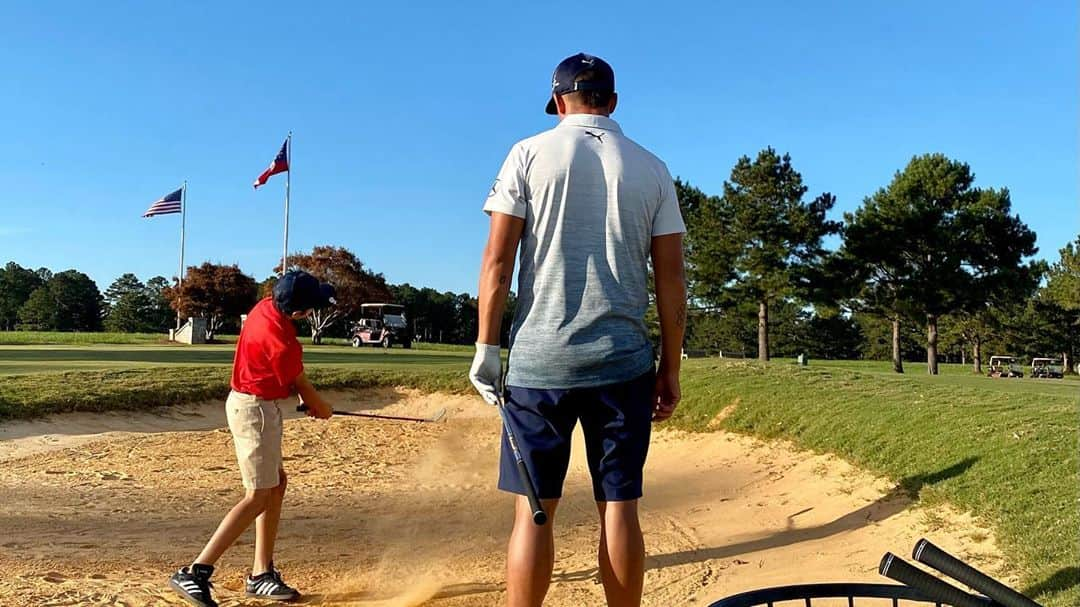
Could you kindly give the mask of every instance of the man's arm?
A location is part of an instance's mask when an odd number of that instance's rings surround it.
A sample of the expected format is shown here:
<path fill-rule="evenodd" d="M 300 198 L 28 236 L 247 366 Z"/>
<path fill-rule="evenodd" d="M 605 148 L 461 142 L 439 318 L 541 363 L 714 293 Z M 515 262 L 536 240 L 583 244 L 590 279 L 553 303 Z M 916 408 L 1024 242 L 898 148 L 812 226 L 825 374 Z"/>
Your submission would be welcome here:
<path fill-rule="evenodd" d="M 500 353 L 500 336 L 501 322 L 511 282 L 515 256 L 524 226 L 524 220 L 519 217 L 492 211 L 488 241 L 483 254 L 480 274 L 478 304 L 478 332 L 475 355 L 468 377 L 485 401 L 492 405 L 497 404 L 503 389 L 502 367 Z"/>
<path fill-rule="evenodd" d="M 682 349 L 686 320 L 686 286 L 681 232 L 652 238 L 651 253 L 654 274 L 656 298 L 661 330 L 661 353 L 656 386 L 656 406 L 654 417 L 655 421 L 661 421 L 671 416 L 681 396 L 679 382 Z"/>
<path fill-rule="evenodd" d="M 333 412 L 332 408 L 321 396 L 306 377 L 306 373 L 302 373 L 295 379 L 294 384 L 301 403 L 307 405 L 308 409 L 307 414 L 312 417 L 323 419 L 330 418 Z"/>
<path fill-rule="evenodd" d="M 491 216 L 489 236 L 483 255 L 480 273 L 478 305 L 479 318 L 477 343 L 499 346 L 501 322 L 512 279 L 516 253 L 524 227 L 524 219 L 503 213 L 493 212 Z"/>

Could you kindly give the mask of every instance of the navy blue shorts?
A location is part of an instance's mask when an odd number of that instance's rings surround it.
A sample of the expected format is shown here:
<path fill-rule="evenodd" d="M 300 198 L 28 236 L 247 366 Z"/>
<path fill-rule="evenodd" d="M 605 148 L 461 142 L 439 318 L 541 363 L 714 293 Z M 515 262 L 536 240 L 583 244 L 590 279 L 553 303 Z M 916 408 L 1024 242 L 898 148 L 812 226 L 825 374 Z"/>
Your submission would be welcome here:
<path fill-rule="evenodd" d="M 642 496 L 643 470 L 649 445 L 653 407 L 654 372 L 650 371 L 634 379 L 616 384 L 585 388 L 545 390 L 508 386 L 506 401 L 507 417 L 540 499 L 560 499 L 571 453 L 571 436 L 576 423 L 581 420 L 595 501 L 622 501 L 638 499 Z M 504 429 L 500 462 L 499 489 L 524 495 L 525 491 L 518 474 L 515 461 Z"/>

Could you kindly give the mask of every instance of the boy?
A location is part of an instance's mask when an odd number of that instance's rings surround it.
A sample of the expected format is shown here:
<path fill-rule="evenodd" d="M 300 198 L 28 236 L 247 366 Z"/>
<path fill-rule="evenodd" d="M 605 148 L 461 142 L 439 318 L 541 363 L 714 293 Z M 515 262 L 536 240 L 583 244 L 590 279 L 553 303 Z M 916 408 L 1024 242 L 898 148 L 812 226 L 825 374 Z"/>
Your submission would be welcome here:
<path fill-rule="evenodd" d="M 301 594 L 285 583 L 273 564 L 273 552 L 287 479 L 282 466 L 282 418 L 278 402 L 295 393 L 308 408 L 307 415 L 324 420 L 332 416 L 332 409 L 312 386 L 304 373 L 301 348 L 293 321 L 308 317 L 313 310 L 334 303 L 334 289 L 302 271 L 288 271 L 274 285 L 273 296 L 261 300 L 250 312 L 238 339 L 226 413 L 246 494 L 224 518 L 203 550 L 190 566 L 181 568 L 170 578 L 170 586 L 190 603 L 199 607 L 218 607 L 212 597 L 210 578 L 217 560 L 254 521 L 256 525 L 255 555 L 252 570 L 246 581 L 247 597 L 277 600 L 296 600 Z"/>

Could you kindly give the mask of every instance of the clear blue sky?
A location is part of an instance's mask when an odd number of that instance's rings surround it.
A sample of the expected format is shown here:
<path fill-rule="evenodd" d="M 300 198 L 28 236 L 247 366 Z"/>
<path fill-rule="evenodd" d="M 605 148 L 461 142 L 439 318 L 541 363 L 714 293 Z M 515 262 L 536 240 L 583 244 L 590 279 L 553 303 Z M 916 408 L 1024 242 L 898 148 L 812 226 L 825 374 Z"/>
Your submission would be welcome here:
<path fill-rule="evenodd" d="M 615 116 L 628 134 L 666 160 L 672 172 L 716 194 L 736 159 L 769 145 L 790 154 L 814 196 L 825 189 L 838 195 L 837 217 L 888 181 L 914 154 L 941 152 L 972 165 L 979 185 L 1011 188 L 1015 208 L 1039 236 L 1040 255 L 1054 259 L 1079 226 L 1077 172 L 1077 8 L 1075 2 L 724 2 L 516 3 L 103 2 L 8 2 L 0 5 L 2 85 L 0 95 L 0 262 L 85 271 L 104 288 L 121 273 L 176 275 L 179 216 L 140 218 L 149 203 L 189 180 L 187 262 L 234 262 L 261 280 L 280 258 L 284 175 L 255 192 L 250 184 L 272 159 L 289 129 L 294 132 L 290 250 L 310 249 L 315 244 L 345 245 L 391 281 L 473 293 L 487 224 L 480 207 L 505 154 L 515 141 L 554 125 L 543 112 L 552 69 L 564 56 L 583 50 L 605 57 L 615 68 L 621 104 Z"/>

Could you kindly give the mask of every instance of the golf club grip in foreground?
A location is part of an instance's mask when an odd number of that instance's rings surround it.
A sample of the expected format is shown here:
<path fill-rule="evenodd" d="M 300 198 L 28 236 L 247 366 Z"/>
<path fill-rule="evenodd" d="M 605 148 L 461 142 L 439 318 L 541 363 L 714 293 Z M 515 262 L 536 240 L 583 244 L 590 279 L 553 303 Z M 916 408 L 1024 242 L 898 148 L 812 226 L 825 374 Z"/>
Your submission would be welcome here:
<path fill-rule="evenodd" d="M 967 593 L 919 569 L 890 553 L 886 553 L 883 557 L 879 567 L 880 574 L 896 581 L 900 582 L 921 592 L 931 599 L 955 607 L 994 607 L 993 603 Z"/>
<path fill-rule="evenodd" d="M 524 487 L 529 504 L 533 514 L 533 522 L 537 525 L 544 525 L 547 521 L 547 516 L 537 496 L 536 491 L 522 456 L 518 447 L 516 439 L 506 417 L 505 405 L 501 402 L 497 405 L 516 465 L 517 471 Z"/>
<path fill-rule="evenodd" d="M 916 545 L 913 551 L 914 560 L 927 565 L 972 588 L 1005 607 L 1041 607 L 1039 604 L 945 552 L 925 539 L 921 539 Z"/>

